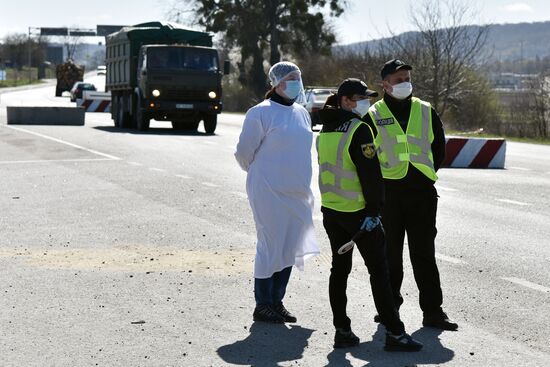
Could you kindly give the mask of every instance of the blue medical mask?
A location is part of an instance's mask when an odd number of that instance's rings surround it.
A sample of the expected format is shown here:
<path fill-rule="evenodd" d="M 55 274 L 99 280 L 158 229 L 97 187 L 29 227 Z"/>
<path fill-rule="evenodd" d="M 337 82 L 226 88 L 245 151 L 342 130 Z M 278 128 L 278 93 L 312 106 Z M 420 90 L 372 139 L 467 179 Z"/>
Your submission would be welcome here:
<path fill-rule="evenodd" d="M 291 100 L 295 100 L 298 96 L 300 93 L 302 88 L 302 84 L 300 80 L 287 80 L 285 89 L 283 91 L 287 98 Z"/>

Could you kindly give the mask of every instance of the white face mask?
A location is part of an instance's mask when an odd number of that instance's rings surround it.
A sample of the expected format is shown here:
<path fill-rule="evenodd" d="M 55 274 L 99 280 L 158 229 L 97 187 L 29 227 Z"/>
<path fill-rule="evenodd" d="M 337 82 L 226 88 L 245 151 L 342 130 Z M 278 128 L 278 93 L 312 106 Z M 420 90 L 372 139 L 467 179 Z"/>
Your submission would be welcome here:
<path fill-rule="evenodd" d="M 368 111 L 370 106 L 370 102 L 369 99 L 362 99 L 364 100 L 359 100 L 355 103 L 357 103 L 356 107 L 352 109 L 352 113 L 353 112 L 359 116 L 362 117 L 367 114 Z"/>
<path fill-rule="evenodd" d="M 400 100 L 403 99 L 407 98 L 412 92 L 413 88 L 411 83 L 409 82 L 404 82 L 392 86 L 392 91 L 390 94 L 395 98 Z"/>

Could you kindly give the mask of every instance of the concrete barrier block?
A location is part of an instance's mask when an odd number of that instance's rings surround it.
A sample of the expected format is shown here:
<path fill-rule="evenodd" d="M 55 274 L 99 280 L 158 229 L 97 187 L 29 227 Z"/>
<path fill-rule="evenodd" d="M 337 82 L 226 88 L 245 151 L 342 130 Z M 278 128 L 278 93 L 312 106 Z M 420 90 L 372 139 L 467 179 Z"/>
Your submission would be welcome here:
<path fill-rule="evenodd" d="M 91 100 L 111 100 L 111 92 L 107 92 L 87 91 L 83 91 L 82 95 L 82 99 L 86 100 L 90 99 Z"/>
<path fill-rule="evenodd" d="M 43 125 L 71 125 L 82 126 L 85 122 L 85 112 L 84 108 L 66 107 L 40 107 L 18 106 L 7 106 L 7 124 Z"/>
<path fill-rule="evenodd" d="M 505 164 L 506 141 L 502 139 L 472 138 L 452 137 L 446 138 L 446 158 L 441 167 L 460 168 L 504 168 Z"/>
<path fill-rule="evenodd" d="M 84 108 L 86 112 L 111 112 L 111 92 L 84 91 L 83 92 L 82 99 L 77 99 L 77 106 Z"/>
<path fill-rule="evenodd" d="M 87 112 L 111 112 L 111 100 L 91 99 L 77 99 L 77 106 L 83 108 Z"/>

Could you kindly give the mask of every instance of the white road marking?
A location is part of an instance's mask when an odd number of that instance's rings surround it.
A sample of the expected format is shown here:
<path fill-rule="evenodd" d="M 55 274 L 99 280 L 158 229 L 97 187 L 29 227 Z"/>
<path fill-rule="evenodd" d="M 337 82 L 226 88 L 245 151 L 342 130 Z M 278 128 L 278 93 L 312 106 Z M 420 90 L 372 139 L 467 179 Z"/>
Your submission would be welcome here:
<path fill-rule="evenodd" d="M 190 179 L 191 177 L 186 175 L 178 174 L 177 174 L 174 176 L 184 179 Z"/>
<path fill-rule="evenodd" d="M 524 171 L 532 171 L 531 169 L 520 167 L 506 167 L 509 169 Z"/>
<path fill-rule="evenodd" d="M 47 163 L 68 162 L 83 162 L 104 161 L 113 161 L 113 159 L 109 158 L 91 158 L 87 159 L 69 159 L 47 160 L 31 160 L 9 161 L 0 161 L 0 164 L 14 164 L 35 163 Z"/>
<path fill-rule="evenodd" d="M 247 194 L 242 192 L 236 191 L 232 191 L 231 193 L 239 197 L 244 199 L 248 199 L 248 198 Z"/>
<path fill-rule="evenodd" d="M 467 264 L 467 262 L 460 259 L 459 259 L 445 255 L 438 253 L 436 253 L 435 256 L 437 259 L 451 263 L 459 265 L 463 265 Z"/>
<path fill-rule="evenodd" d="M 213 183 L 207 182 L 202 182 L 202 185 L 210 187 L 221 187 L 218 185 Z"/>
<path fill-rule="evenodd" d="M 166 172 L 166 170 L 157 168 L 149 168 L 150 171 L 161 172 Z"/>
<path fill-rule="evenodd" d="M 534 283 L 528 281 L 520 278 L 512 277 L 501 277 L 501 279 L 520 285 L 531 289 L 547 293 L 550 293 L 550 288 Z"/>
<path fill-rule="evenodd" d="M 496 199 L 494 200 L 499 201 L 505 203 L 513 204 L 523 206 L 530 206 L 531 204 L 523 202 L 516 201 L 507 199 Z"/>
<path fill-rule="evenodd" d="M 144 164 L 137 162 L 128 162 L 129 165 L 137 166 L 141 166 Z"/>
<path fill-rule="evenodd" d="M 40 137 L 59 143 L 78 149 L 83 150 L 96 155 L 99 155 L 112 160 L 121 160 L 121 158 L 94 150 L 83 147 L 79 145 L 75 144 L 59 139 L 46 135 L 35 132 L 21 128 L 10 126 L 4 126 L 14 130 L 23 132 Z"/>
<path fill-rule="evenodd" d="M 459 190 L 451 188 L 450 188 L 442 186 L 437 185 L 436 188 L 438 190 L 451 192 L 455 192 Z"/>

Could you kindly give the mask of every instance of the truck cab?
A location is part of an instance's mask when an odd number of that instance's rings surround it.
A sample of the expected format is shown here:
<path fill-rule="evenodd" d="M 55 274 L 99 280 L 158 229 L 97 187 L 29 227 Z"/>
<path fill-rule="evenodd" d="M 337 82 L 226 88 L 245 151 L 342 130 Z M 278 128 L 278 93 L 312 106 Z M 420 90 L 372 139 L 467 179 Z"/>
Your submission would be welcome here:
<path fill-rule="evenodd" d="M 138 89 L 136 93 L 139 97 L 142 119 L 152 118 L 156 120 L 170 120 L 175 129 L 196 129 L 200 121 L 204 120 L 205 132 L 212 132 L 216 129 L 217 116 L 222 110 L 221 94 L 222 96 L 221 81 L 223 74 L 220 69 L 217 51 L 213 48 L 181 45 L 145 45 L 140 48 L 137 72 Z"/>

